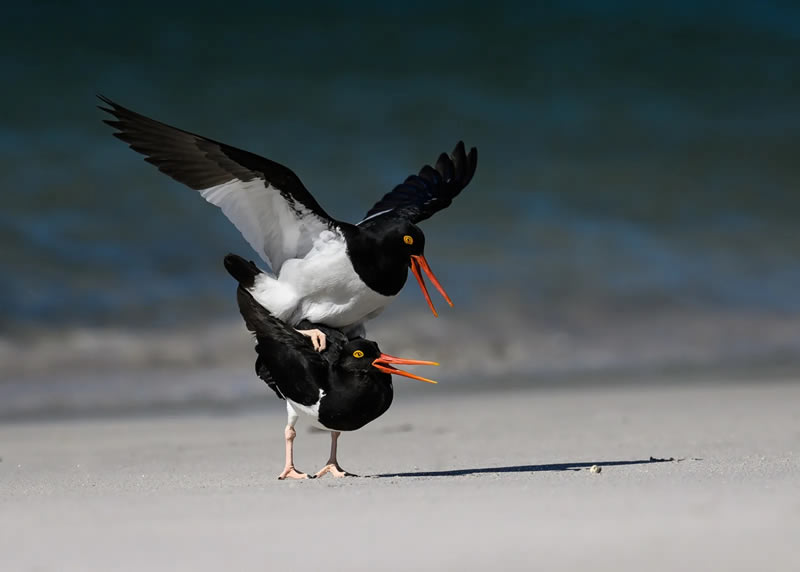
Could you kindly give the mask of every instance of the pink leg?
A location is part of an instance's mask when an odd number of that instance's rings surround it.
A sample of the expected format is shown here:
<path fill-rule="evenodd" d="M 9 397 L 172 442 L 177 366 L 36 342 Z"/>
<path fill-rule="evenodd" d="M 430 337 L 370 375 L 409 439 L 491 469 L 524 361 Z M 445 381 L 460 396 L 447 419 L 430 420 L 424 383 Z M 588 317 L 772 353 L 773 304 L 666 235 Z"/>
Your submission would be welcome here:
<path fill-rule="evenodd" d="M 339 478 L 347 476 L 358 476 L 345 471 L 338 465 L 337 458 L 337 442 L 341 432 L 331 432 L 331 449 L 329 458 L 326 466 L 316 473 L 317 479 L 327 473 L 331 473 L 335 477 Z"/>
<path fill-rule="evenodd" d="M 287 402 L 287 408 L 289 411 L 289 416 L 288 423 L 285 429 L 285 452 L 286 456 L 285 461 L 285 467 L 278 477 L 279 481 L 287 478 L 296 479 L 309 479 L 308 475 L 300 472 L 295 469 L 293 461 L 293 444 L 296 434 L 294 426 L 297 420 L 297 415 L 290 407 Z"/>

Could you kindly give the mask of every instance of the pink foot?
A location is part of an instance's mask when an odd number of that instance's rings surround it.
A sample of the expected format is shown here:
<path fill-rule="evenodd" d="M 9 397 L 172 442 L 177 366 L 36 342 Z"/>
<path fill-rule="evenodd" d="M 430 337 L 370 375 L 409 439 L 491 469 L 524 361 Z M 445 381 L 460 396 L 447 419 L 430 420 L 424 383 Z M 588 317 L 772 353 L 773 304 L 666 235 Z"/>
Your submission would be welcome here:
<path fill-rule="evenodd" d="M 332 474 L 334 477 L 339 478 L 350 476 L 353 477 L 359 476 L 348 472 L 344 470 L 337 464 L 328 464 L 315 474 L 317 479 L 328 473 Z"/>
<path fill-rule="evenodd" d="M 288 466 L 290 467 L 285 468 L 282 472 L 278 477 L 279 480 L 290 479 L 307 479 L 311 478 L 308 474 L 299 472 L 292 466 Z"/>
<path fill-rule="evenodd" d="M 323 351 L 326 347 L 326 336 L 321 330 L 317 329 L 301 330 L 297 329 L 296 331 L 304 336 L 309 337 L 315 350 L 319 352 Z"/>

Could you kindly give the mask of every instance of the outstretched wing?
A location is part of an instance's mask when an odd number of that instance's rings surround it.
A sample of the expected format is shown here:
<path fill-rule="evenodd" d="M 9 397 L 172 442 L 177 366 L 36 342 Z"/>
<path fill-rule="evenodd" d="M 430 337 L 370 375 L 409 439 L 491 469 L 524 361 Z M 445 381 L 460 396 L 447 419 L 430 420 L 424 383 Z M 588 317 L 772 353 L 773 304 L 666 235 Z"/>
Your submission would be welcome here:
<path fill-rule="evenodd" d="M 113 135 L 129 144 L 132 149 L 146 156 L 145 160 L 176 180 L 198 191 L 209 202 L 219 207 L 257 253 L 277 272 L 287 259 L 303 257 L 311 248 L 316 237 L 323 231 L 332 227 L 335 223 L 304 186 L 296 174 L 283 165 L 249 152 L 159 122 L 129 110 L 102 96 L 97 96 L 110 107 L 99 107 L 116 118 L 103 121 L 119 131 Z"/>
<path fill-rule="evenodd" d="M 449 206 L 454 198 L 466 187 L 473 177 L 477 164 L 477 149 L 473 147 L 466 154 L 463 142 L 459 141 L 450 156 L 444 153 L 439 156 L 435 168 L 426 164 L 417 175 L 411 175 L 401 184 L 388 193 L 370 209 L 365 218 L 357 224 L 361 225 L 378 217 L 387 216 L 403 218 L 415 223 L 425 220 L 437 212 Z"/>

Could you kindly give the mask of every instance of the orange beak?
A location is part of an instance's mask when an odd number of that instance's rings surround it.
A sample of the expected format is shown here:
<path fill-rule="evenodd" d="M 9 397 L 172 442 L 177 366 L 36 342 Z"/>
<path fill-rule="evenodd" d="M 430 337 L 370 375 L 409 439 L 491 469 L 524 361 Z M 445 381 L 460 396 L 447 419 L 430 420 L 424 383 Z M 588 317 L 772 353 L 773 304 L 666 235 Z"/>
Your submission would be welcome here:
<path fill-rule="evenodd" d="M 429 365 L 438 366 L 439 364 L 435 362 L 409 359 L 401 358 L 382 353 L 379 358 L 373 361 L 372 365 L 378 369 L 386 373 L 403 376 L 425 382 L 435 384 L 438 382 L 425 378 L 394 368 L 389 364 L 424 365 Z"/>
<path fill-rule="evenodd" d="M 424 271 L 433 284 L 451 307 L 453 306 L 453 303 L 433 273 L 423 255 L 410 255 L 411 262 L 410 263 L 411 269 L 414 274 L 427 301 L 434 315 L 438 318 L 438 314 L 432 302 L 421 273 L 420 269 Z"/>

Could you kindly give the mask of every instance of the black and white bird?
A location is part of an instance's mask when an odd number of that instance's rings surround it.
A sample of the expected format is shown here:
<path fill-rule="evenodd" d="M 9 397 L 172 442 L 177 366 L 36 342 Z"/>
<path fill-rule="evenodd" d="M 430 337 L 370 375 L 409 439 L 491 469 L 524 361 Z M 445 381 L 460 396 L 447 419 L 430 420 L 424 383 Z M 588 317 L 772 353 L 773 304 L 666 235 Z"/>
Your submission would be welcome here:
<path fill-rule="evenodd" d="M 398 358 L 381 352 L 375 342 L 362 338 L 350 339 L 339 330 L 320 325 L 328 340 L 327 348 L 321 353 L 315 351 L 311 341 L 272 315 L 254 299 L 247 287 L 261 273 L 255 264 L 231 253 L 224 259 L 225 266 L 238 282 L 237 299 L 240 310 L 248 329 L 256 335 L 256 372 L 275 392 L 279 398 L 286 400 L 288 417 L 285 432 L 285 465 L 278 477 L 301 479 L 310 477 L 294 468 L 293 445 L 296 434 L 294 427 L 300 415 L 308 417 L 315 426 L 331 432 L 331 450 L 327 464 L 314 476 L 319 477 L 329 472 L 338 478 L 350 475 L 339 466 L 337 458 L 337 442 L 341 432 L 357 430 L 385 413 L 391 405 L 393 397 L 392 375 L 400 375 L 431 383 L 437 382 L 394 368 L 392 364 L 439 365 L 434 362 Z"/>
<path fill-rule="evenodd" d="M 167 125 L 134 112 L 104 97 L 98 96 L 108 107 L 99 107 L 115 117 L 105 122 L 117 130 L 114 134 L 167 175 L 199 192 L 204 199 L 220 208 L 264 261 L 270 265 L 271 273 L 262 273 L 248 292 L 278 319 L 295 326 L 303 320 L 343 329 L 350 337 L 364 334 L 363 322 L 379 314 L 402 289 L 411 268 L 433 313 L 437 315 L 422 276 L 423 271 L 451 306 L 452 302 L 432 272 L 424 256 L 425 236 L 417 224 L 450 205 L 452 201 L 471 180 L 477 166 L 477 149 L 466 152 L 463 142 L 457 144 L 451 156 L 441 153 L 434 167 L 426 165 L 379 200 L 356 225 L 336 220 L 327 214 L 292 170 L 267 158 Z"/>

